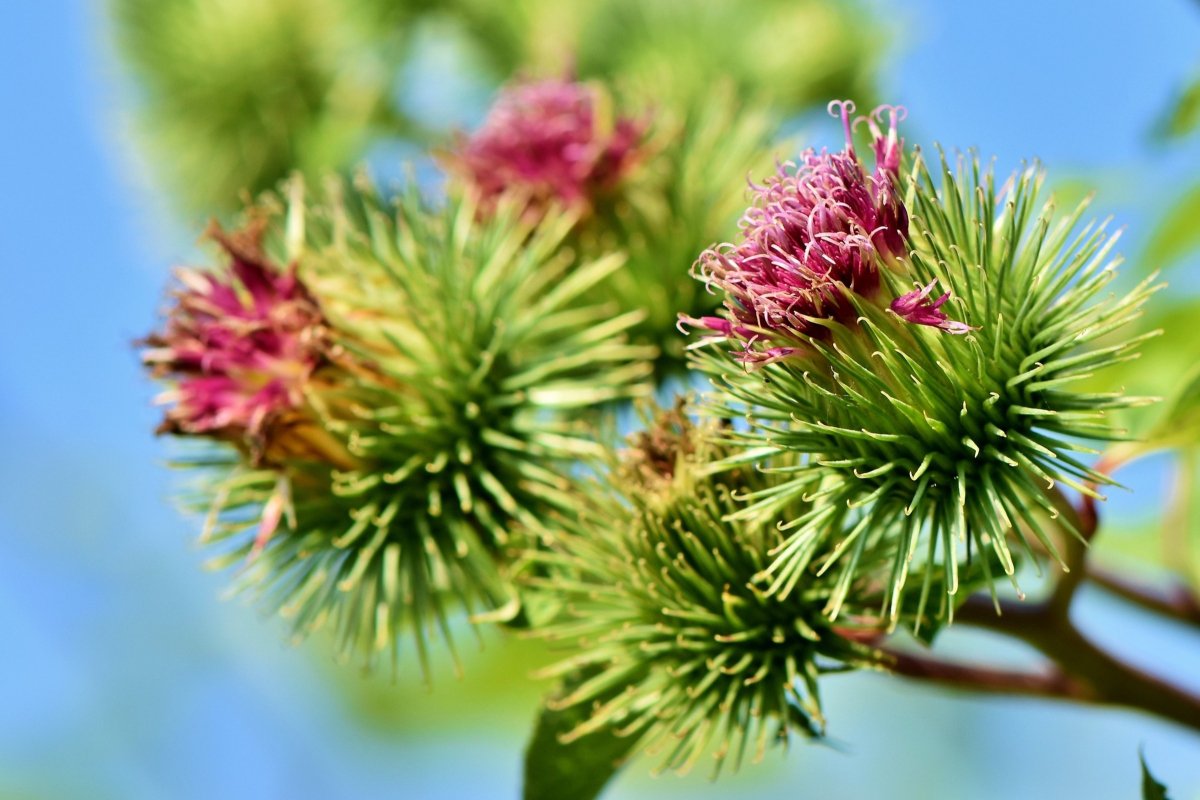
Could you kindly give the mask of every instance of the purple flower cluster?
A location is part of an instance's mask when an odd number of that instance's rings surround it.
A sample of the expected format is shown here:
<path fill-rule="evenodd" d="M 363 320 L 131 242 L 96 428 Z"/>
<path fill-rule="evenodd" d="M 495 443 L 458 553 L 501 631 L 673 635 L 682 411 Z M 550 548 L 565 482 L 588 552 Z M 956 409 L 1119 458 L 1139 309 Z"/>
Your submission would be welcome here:
<path fill-rule="evenodd" d="M 463 137 L 446 159 L 448 169 L 473 189 L 486 209 L 501 195 L 509 192 L 522 194 L 535 214 L 543 212 L 552 202 L 589 212 L 599 196 L 615 188 L 640 160 L 646 125 L 630 117 L 612 116 L 598 87 L 580 82 L 556 79 L 514 84 L 503 91 L 480 129 L 469 137 Z"/>
<path fill-rule="evenodd" d="M 904 140 L 897 138 L 897 124 L 903 117 L 903 108 L 880 106 L 872 115 L 851 121 L 854 105 L 848 101 L 831 103 L 829 111 L 842 119 L 846 144 L 841 152 L 805 150 L 797 164 L 785 163 L 762 185 L 752 185 L 753 203 L 741 220 L 741 243 L 720 245 L 703 252 L 694 267 L 698 278 L 725 292 L 728 318 L 681 316 L 681 323 L 698 327 L 721 337 L 742 340 L 744 348 L 737 358 L 748 363 L 767 363 L 801 350 L 806 340 L 827 335 L 823 320 L 852 321 L 855 315 L 851 294 L 875 301 L 881 291 L 881 266 L 898 267 L 907 254 L 908 216 L 897 189 Z M 930 285 L 892 301 L 890 310 L 909 322 L 934 326 L 953 334 L 968 331 L 967 325 L 949 320 L 941 309 L 949 294 L 929 303 Z M 852 128 L 864 122 L 872 135 L 876 169 L 868 176 L 853 147 Z M 886 116 L 887 132 L 879 126 Z"/>
<path fill-rule="evenodd" d="M 228 440 L 248 448 L 256 459 L 262 455 L 268 428 L 284 414 L 303 405 L 303 388 L 324 357 L 324 320 L 315 299 L 296 275 L 295 264 L 285 270 L 271 264 L 261 251 L 256 229 L 230 236 L 215 228 L 211 234 L 231 258 L 229 273 L 224 277 L 191 270 L 179 270 L 180 284 L 163 331 L 145 338 L 142 359 L 156 377 L 174 380 L 175 386 L 158 399 L 171 405 L 158 432 L 207 436 Z"/>

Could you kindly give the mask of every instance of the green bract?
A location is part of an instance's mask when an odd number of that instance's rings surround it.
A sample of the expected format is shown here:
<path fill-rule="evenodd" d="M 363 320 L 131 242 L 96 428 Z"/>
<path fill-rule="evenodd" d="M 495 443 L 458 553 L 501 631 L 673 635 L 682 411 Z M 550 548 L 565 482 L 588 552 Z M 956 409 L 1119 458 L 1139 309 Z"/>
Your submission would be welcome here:
<path fill-rule="evenodd" d="M 424 665 L 430 626 L 436 625 L 449 645 L 449 610 L 462 606 L 496 620 L 511 620 L 523 610 L 508 577 L 509 550 L 539 531 L 546 511 L 572 507 L 564 465 L 599 451 L 580 415 L 589 407 L 641 393 L 653 351 L 623 343 L 622 333 L 637 317 L 612 317 L 607 308 L 580 307 L 575 301 L 621 263 L 616 257 L 580 264 L 560 247 L 574 220 L 555 213 L 534 229 L 510 206 L 481 223 L 472 204 L 451 198 L 443 209 L 432 209 L 411 192 L 389 205 L 368 185 L 331 190 L 328 202 L 310 205 L 297 182 L 286 205 L 286 220 L 273 219 L 265 247 L 289 254 L 325 314 L 331 342 L 326 363 L 306 390 L 306 407 L 343 451 L 339 458 L 284 458 L 252 468 L 243 457 L 219 462 L 201 499 L 211 504 L 208 540 L 227 546 L 220 564 L 244 564 L 236 583 L 293 619 L 297 634 L 332 624 L 342 655 L 371 661 L 410 628 Z M 255 536 L 260 517 L 286 507 L 279 530 Z M 266 452 L 297 451 L 268 441 Z"/>
<path fill-rule="evenodd" d="M 1043 173 L 1030 167 L 1000 186 L 974 159 L 939 163 L 940 183 L 935 181 L 918 152 L 902 187 L 910 219 L 908 256 L 879 270 L 895 296 L 934 282 L 951 295 L 952 315 L 974 329 L 958 337 L 929 326 L 909 324 L 891 311 L 847 291 L 856 320 L 812 319 L 822 332 L 797 353 L 750 371 L 713 346 L 700 349 L 699 365 L 718 379 L 717 413 L 729 419 L 748 418 L 749 427 L 730 437 L 766 457 L 787 453 L 799 459 L 775 483 L 753 494 L 734 518 L 756 518 L 769 509 L 785 533 L 760 577 L 767 592 L 786 598 L 815 574 L 839 573 L 846 579 L 874 572 L 870 556 L 881 548 L 891 550 L 890 564 L 875 576 L 887 586 L 884 612 L 895 621 L 911 592 L 919 592 L 917 618 L 924 619 L 936 569 L 914 583 L 909 572 L 922 565 L 940 565 L 948 595 L 956 595 L 963 566 L 976 563 L 991 576 L 997 570 L 1014 575 L 1014 542 L 1029 553 L 1039 546 L 1055 554 L 1054 526 L 1074 533 L 1075 525 L 1058 490 L 1061 485 L 1097 497 L 1096 485 L 1110 482 L 1076 454 L 1095 453 L 1084 442 L 1120 437 L 1107 421 L 1105 412 L 1145 402 L 1119 394 L 1073 392 L 1071 384 L 1110 364 L 1133 357 L 1141 337 L 1121 339 L 1118 330 L 1135 317 L 1154 287 L 1152 279 L 1126 290 L 1114 283 L 1117 260 L 1109 257 L 1115 240 L 1101 224 L 1079 225 L 1087 204 L 1062 217 L 1049 202 L 1035 210 Z M 800 513 L 780 513 L 781 503 L 795 496 L 812 504 Z M 831 598 L 828 611 L 836 618 L 848 593 L 840 591 Z M 934 616 L 952 616 L 954 606 L 944 595 Z"/>

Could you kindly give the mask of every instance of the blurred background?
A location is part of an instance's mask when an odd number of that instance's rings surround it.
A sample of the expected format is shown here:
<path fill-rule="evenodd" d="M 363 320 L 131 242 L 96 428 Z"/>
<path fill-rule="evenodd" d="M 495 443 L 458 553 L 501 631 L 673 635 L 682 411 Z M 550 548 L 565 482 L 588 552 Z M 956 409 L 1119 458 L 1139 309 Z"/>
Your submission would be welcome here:
<path fill-rule="evenodd" d="M 805 144 L 838 146 L 838 128 L 823 117 L 825 101 L 842 96 L 907 105 L 909 142 L 976 148 L 1005 172 L 1036 156 L 1067 201 L 1096 187 L 1098 212 L 1117 218 L 1131 277 L 1161 267 L 1172 287 L 1157 297 L 1144 327 L 1167 330 L 1118 380 L 1132 392 L 1163 394 L 1200 356 L 1200 3 L 1190 0 L 1055 2 L 960 3 L 944 0 L 869 2 L 550 0 L 51 0 L 0 4 L 0 443 L 0 798 L 516 798 L 522 750 L 543 686 L 527 676 L 549 657 L 536 643 L 485 632 L 458 682 L 446 663 L 429 691 L 407 669 L 396 682 L 333 664 L 322 641 L 292 647 L 281 625 L 240 601 L 221 601 L 228 575 L 204 572 L 193 540 L 200 524 L 175 510 L 168 444 L 151 436 L 159 415 L 130 343 L 154 327 L 170 266 L 196 260 L 195 238 L 208 216 L 228 214 L 239 188 L 265 189 L 294 168 L 314 174 L 365 164 L 382 179 L 437 180 L 423 149 L 480 122 L 497 85 L 512 73 L 553 74 L 570 62 L 579 74 L 652 84 L 662 97 L 697 103 L 722 74 L 769 104 Z M 955 695 L 869 673 L 825 681 L 831 743 L 801 747 L 711 785 L 702 776 L 649 778 L 645 763 L 625 770 L 607 798 L 1131 798 L 1139 795 L 1138 747 L 1176 798 L 1200 798 L 1200 742 L 1192 735 L 1128 712 Z M 1097 559 L 1156 578 L 1165 566 L 1155 518 L 1190 472 L 1159 458 L 1122 474 L 1133 492 L 1116 492 L 1106 506 Z M 1090 592 L 1080 608 L 1084 629 L 1134 660 L 1200 691 L 1200 649 L 1194 632 L 1150 621 Z M 944 640 L 949 654 L 1023 664 L 1031 655 L 955 630 Z"/>

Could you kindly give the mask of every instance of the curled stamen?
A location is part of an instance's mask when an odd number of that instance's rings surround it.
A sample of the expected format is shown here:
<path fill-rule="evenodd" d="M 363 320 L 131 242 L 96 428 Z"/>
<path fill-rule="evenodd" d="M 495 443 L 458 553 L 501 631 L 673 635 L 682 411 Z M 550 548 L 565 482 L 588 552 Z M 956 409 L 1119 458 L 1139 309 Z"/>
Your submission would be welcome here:
<path fill-rule="evenodd" d="M 907 110 L 904 106 L 880 105 L 872 111 L 870 115 L 864 118 L 874 140 L 877 178 L 885 173 L 895 177 L 899 169 L 903 140 L 898 137 L 897 124 L 907 117 Z M 887 118 L 888 133 L 884 134 L 880 126 L 885 114 Z"/>
<path fill-rule="evenodd" d="M 887 113 L 889 117 L 891 126 L 894 127 L 900 122 L 906 120 L 908 113 L 907 108 L 901 105 L 881 104 L 871 111 L 870 116 L 874 118 L 879 119 L 882 114 Z"/>
<path fill-rule="evenodd" d="M 852 128 L 850 115 L 854 113 L 856 109 L 855 103 L 851 100 L 835 100 L 830 102 L 827 107 L 828 113 L 835 117 L 840 117 L 845 134 L 846 144 L 848 151 L 853 152 Z"/>

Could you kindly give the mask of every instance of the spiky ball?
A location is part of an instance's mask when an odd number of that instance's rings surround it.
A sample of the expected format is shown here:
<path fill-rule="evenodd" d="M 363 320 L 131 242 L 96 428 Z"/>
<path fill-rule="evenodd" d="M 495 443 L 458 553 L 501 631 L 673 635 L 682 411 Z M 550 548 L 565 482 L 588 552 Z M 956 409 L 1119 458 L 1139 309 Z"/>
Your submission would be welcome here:
<path fill-rule="evenodd" d="M 768 744 L 793 735 L 819 736 L 824 726 L 817 681 L 821 673 L 871 661 L 871 650 L 836 632 L 822 612 L 834 586 L 814 574 L 787 598 L 766 594 L 752 580 L 769 562 L 768 552 L 784 540 L 770 518 L 729 522 L 729 515 L 741 507 L 734 495 L 758 492 L 770 483 L 764 473 L 743 466 L 713 477 L 707 472 L 713 452 L 711 424 L 695 427 L 679 408 L 656 421 L 648 432 L 635 438 L 605 487 L 593 490 L 579 515 L 566 520 L 550 551 L 541 557 L 554 573 L 535 582 L 565 599 L 564 618 L 544 630 L 546 637 L 571 643 L 578 652 L 544 673 L 572 678 L 552 708 L 585 707 L 591 714 L 565 737 L 569 741 L 601 729 L 636 738 L 638 748 L 659 758 L 663 769 L 687 770 L 711 752 L 715 776 L 727 762 L 738 768 L 748 747 L 760 758 Z M 855 585 L 855 598 L 871 596 L 871 586 Z"/>
<path fill-rule="evenodd" d="M 767 490 L 743 512 L 753 516 L 793 495 L 813 502 L 803 514 L 777 516 L 788 532 L 764 573 L 764 589 L 784 598 L 802 584 L 808 568 L 831 543 L 842 555 L 837 569 L 849 574 L 863 573 L 861 558 L 881 546 L 898 544 L 893 562 L 880 578 L 888 587 L 890 615 L 899 614 L 909 590 L 916 587 L 923 610 L 936 572 L 914 587 L 908 576 L 916 565 L 940 565 L 948 595 L 957 594 L 959 572 L 971 562 L 1013 575 L 1015 547 L 1035 556 L 1030 538 L 1054 554 L 1060 532 L 1075 532 L 1060 486 L 1098 497 L 1095 486 L 1107 482 L 1078 453 L 1095 453 L 1084 443 L 1119 436 L 1105 420 L 1108 411 L 1144 402 L 1138 398 L 1073 391 L 1073 383 L 1112 363 L 1136 357 L 1137 338 L 1120 338 L 1120 329 L 1137 316 L 1155 281 L 1117 290 L 1113 241 L 1101 225 L 1078 226 L 1087 203 L 1062 217 L 1051 201 L 1037 208 L 1041 171 L 1025 168 L 1000 186 L 975 158 L 937 164 L 938 183 L 918 152 L 897 168 L 898 191 L 910 220 L 901 255 L 877 253 L 874 269 L 882 282 L 882 294 L 864 294 L 838 276 L 838 253 L 828 260 L 819 290 L 836 294 L 840 301 L 791 316 L 770 312 L 806 303 L 815 279 L 784 262 L 771 266 L 772 283 L 750 282 L 727 294 L 730 314 L 708 324 L 716 340 L 737 342 L 733 354 L 758 369 L 740 367 L 719 344 L 701 349 L 700 364 L 717 378 L 721 415 L 751 420 L 743 446 L 797 456 L 807 467 Z M 936 616 L 952 614 L 953 599 L 942 596 Z M 791 215 L 781 214 L 770 224 L 793 231 Z M 799 180 L 792 190 L 801 195 L 813 191 L 813 183 Z"/>
<path fill-rule="evenodd" d="M 431 627 L 450 643 L 449 619 L 458 608 L 509 621 L 523 610 L 508 574 L 509 557 L 537 533 L 548 510 L 571 507 L 565 465 L 599 450 L 582 415 L 595 406 L 643 392 L 652 352 L 623 343 L 622 332 L 634 318 L 612 316 L 611 309 L 574 302 L 620 263 L 617 258 L 582 264 L 559 249 L 574 220 L 552 215 L 535 228 L 520 219 L 519 209 L 504 206 L 488 222 L 478 222 L 475 206 L 455 199 L 433 209 L 413 193 L 386 202 L 368 185 L 335 188 L 323 202 L 311 203 L 296 182 L 284 207 L 258 209 L 271 216 L 262 228 L 261 250 L 286 257 L 321 311 L 323 342 L 321 372 L 297 372 L 286 411 L 332 444 L 326 450 L 300 452 L 279 444 L 293 429 L 255 428 L 272 460 L 248 459 L 245 448 L 196 460 L 211 476 L 198 499 L 210 509 L 206 539 L 224 548 L 219 564 L 242 564 L 236 583 L 293 619 L 298 634 L 331 624 L 341 653 L 370 662 L 381 650 L 396 655 L 396 638 L 411 630 L 423 664 Z M 235 320 L 227 328 L 239 354 L 274 344 Z M 259 373 L 241 373 L 245 394 L 257 390 Z M 220 362 L 200 357 L 201 368 L 214 369 Z M 208 431 L 179 430 L 197 437 Z"/>

